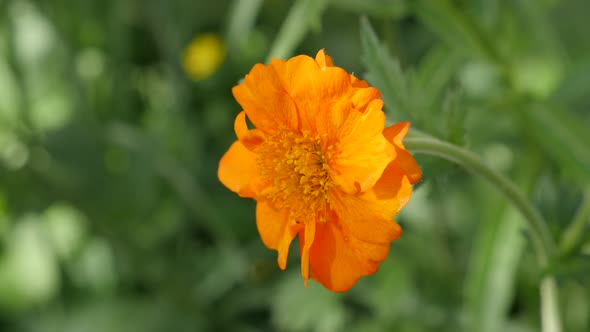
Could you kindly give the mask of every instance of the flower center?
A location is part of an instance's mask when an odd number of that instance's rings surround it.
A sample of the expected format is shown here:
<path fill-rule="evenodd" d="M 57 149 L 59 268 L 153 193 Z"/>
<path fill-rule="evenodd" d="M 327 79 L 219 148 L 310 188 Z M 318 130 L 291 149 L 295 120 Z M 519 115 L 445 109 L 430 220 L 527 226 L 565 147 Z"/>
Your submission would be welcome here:
<path fill-rule="evenodd" d="M 319 136 L 314 136 L 307 132 L 299 134 L 284 128 L 274 135 L 267 137 L 266 141 L 260 146 L 258 161 L 262 176 L 272 183 L 272 188 L 265 194 L 273 203 L 276 209 L 290 208 L 290 217 L 296 221 L 305 223 L 312 220 L 325 223 L 328 206 L 329 191 L 333 184 L 330 175 L 329 161 L 332 155 L 332 146 L 323 147 Z"/>

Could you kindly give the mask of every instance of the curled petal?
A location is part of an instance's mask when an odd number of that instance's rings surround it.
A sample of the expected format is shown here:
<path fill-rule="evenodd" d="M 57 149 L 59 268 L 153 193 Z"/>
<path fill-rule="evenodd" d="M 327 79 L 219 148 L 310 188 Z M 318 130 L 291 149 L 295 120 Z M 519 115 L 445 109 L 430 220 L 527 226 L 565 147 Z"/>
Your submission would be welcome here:
<path fill-rule="evenodd" d="M 315 239 L 316 223 L 315 221 L 310 221 L 305 226 L 305 230 L 301 237 L 300 235 L 301 267 L 301 271 L 306 287 L 309 279 L 310 274 L 309 270 L 310 266 L 309 258 L 310 254 L 310 249 Z"/>
<path fill-rule="evenodd" d="M 246 115 L 245 111 L 241 111 L 236 117 L 234 124 L 234 130 L 238 139 L 244 146 L 250 150 L 253 150 L 260 144 L 264 141 L 264 137 L 263 133 L 259 130 L 255 129 L 252 130 L 247 127 L 246 119 Z"/>
<path fill-rule="evenodd" d="M 413 157 L 407 150 L 396 147 L 396 157 L 393 162 L 398 167 L 407 175 L 409 180 L 411 184 L 415 184 L 419 182 L 421 178 L 422 174 L 421 170 L 416 161 Z"/>
<path fill-rule="evenodd" d="M 366 87 L 364 88 L 356 88 L 350 98 L 351 103 L 353 108 L 359 111 L 364 112 L 369 103 L 372 101 L 380 98 L 381 94 L 378 90 L 372 87 Z"/>
<path fill-rule="evenodd" d="M 267 65 L 257 64 L 245 78 L 243 82 L 232 89 L 233 95 L 251 120 L 255 127 L 267 133 L 272 133 L 284 126 L 297 130 L 298 123 L 297 110 L 294 102 L 284 89 L 280 79 L 273 65 Z"/>
<path fill-rule="evenodd" d="M 256 194 L 264 185 L 259 173 L 257 162 L 257 155 L 248 149 L 240 142 L 236 140 L 220 160 L 218 171 L 218 178 L 226 187 L 235 192 L 242 197 L 247 197 L 254 198 Z"/>
<path fill-rule="evenodd" d="M 384 129 L 383 134 L 389 142 L 393 144 L 395 148 L 395 152 L 396 156 L 393 162 L 398 167 L 407 175 L 411 183 L 414 184 L 420 181 L 422 174 L 421 170 L 414 158 L 404 147 L 402 141 L 409 129 L 410 123 L 408 122 L 400 122 Z"/>
<path fill-rule="evenodd" d="M 293 239 L 302 228 L 301 224 L 291 223 L 289 219 L 289 213 L 288 209 L 276 210 L 270 204 L 265 201 L 261 201 L 257 203 L 256 216 L 257 227 L 263 243 L 270 249 L 278 250 L 278 264 L 280 268 L 284 270 L 286 268 L 289 249 L 291 243 Z"/>
<path fill-rule="evenodd" d="M 403 139 L 407 134 L 409 130 L 410 123 L 406 121 L 402 122 L 399 122 L 388 127 L 383 130 L 383 135 L 392 143 L 398 146 L 403 148 Z"/>
<path fill-rule="evenodd" d="M 387 258 L 390 244 L 377 244 L 365 242 L 358 239 L 343 232 L 337 220 L 329 220 L 325 223 L 319 223 L 316 227 L 315 238 L 310 251 L 311 275 L 313 279 L 319 282 L 332 291 L 341 292 L 345 291 L 351 288 L 361 276 L 369 275 L 375 273 L 378 269 L 378 264 Z"/>
<path fill-rule="evenodd" d="M 334 65 L 331 57 L 325 53 L 324 49 L 322 49 L 318 51 L 316 55 L 315 60 L 321 68 L 322 67 L 333 67 Z"/>

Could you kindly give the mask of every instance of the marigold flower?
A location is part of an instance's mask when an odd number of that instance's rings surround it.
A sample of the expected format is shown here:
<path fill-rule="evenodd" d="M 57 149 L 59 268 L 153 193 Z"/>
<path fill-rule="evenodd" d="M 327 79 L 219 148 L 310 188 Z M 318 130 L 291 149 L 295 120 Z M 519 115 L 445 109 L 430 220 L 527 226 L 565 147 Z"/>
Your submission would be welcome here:
<path fill-rule="evenodd" d="M 385 120 L 379 91 L 333 64 L 331 57 L 320 50 L 314 59 L 305 55 L 297 56 L 286 61 L 273 59 L 270 65 L 256 64 L 240 85 L 233 88 L 232 93 L 244 110 L 236 118 L 234 127 L 238 139 L 221 159 L 218 174 L 220 181 L 236 194 L 257 200 L 256 215 L 257 227 L 262 240 L 267 247 L 278 251 L 278 266 L 285 270 L 291 242 L 298 234 L 301 258 L 301 271 L 306 285 L 310 277 L 334 291 L 345 291 L 351 288 L 361 276 L 369 275 L 378 271 L 378 264 L 386 259 L 391 243 L 401 235 L 401 227 L 392 219 L 411 197 L 412 185 L 421 179 L 421 171 L 414 159 L 404 147 L 402 141 L 410 125 L 406 121 L 384 129 Z M 246 116 L 256 128 L 248 129 Z"/>

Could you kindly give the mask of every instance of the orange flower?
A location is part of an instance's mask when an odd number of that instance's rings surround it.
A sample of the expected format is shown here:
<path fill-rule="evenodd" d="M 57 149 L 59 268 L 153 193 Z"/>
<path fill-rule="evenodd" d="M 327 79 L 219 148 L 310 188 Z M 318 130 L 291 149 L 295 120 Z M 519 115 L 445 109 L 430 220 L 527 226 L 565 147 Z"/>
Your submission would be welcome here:
<path fill-rule="evenodd" d="M 278 251 L 278 264 L 281 269 L 286 269 L 288 252 L 293 239 L 299 234 L 302 274 L 306 285 L 310 277 L 334 291 L 345 291 L 351 288 L 359 278 L 377 272 L 378 264 L 387 258 L 390 244 L 401 235 L 401 227 L 392 219 L 411 197 L 412 185 L 420 180 L 421 172 L 413 157 L 405 150 L 402 141 L 409 128 L 409 122 L 400 123 L 384 129 L 385 120 L 379 91 L 333 64 L 332 59 L 320 49 L 315 59 L 302 55 L 286 61 L 274 59 L 270 65 L 256 64 L 240 85 L 233 88 L 233 94 L 243 109 L 234 122 L 237 139 L 221 159 L 218 174 L 220 181 L 235 193 L 257 200 L 256 223 L 262 240 L 267 247 Z M 246 117 L 251 121 L 255 129 L 248 129 Z"/>

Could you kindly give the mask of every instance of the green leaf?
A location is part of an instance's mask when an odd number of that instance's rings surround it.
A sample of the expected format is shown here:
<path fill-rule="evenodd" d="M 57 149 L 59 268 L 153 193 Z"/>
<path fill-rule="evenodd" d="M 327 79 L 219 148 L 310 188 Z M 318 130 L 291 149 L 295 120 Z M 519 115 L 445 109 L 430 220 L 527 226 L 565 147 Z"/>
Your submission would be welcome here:
<path fill-rule="evenodd" d="M 523 226 L 522 217 L 513 209 L 507 209 L 503 203 L 498 218 L 486 218 L 475 241 L 475 248 L 466 280 L 467 290 L 467 298 L 466 303 L 469 316 L 469 330 L 485 332 L 503 331 L 512 299 L 515 285 L 514 283 L 519 261 L 525 247 L 526 241 L 521 232 Z"/>
<path fill-rule="evenodd" d="M 238 50 L 242 49 L 242 44 L 248 40 L 254 28 L 256 18 L 260 10 L 262 4 L 262 0 L 234 0 L 231 9 L 227 28 L 226 39 L 229 49 L 234 50 Z"/>
<path fill-rule="evenodd" d="M 450 0 L 417 0 L 412 2 L 414 12 L 416 16 L 451 47 L 460 49 L 465 52 L 475 54 L 495 64 L 503 64 L 502 58 L 486 32 L 477 23 L 472 16 L 468 15 L 458 8 Z"/>
<path fill-rule="evenodd" d="M 565 257 L 571 254 L 582 245 L 584 233 L 590 234 L 590 229 L 588 229 L 588 224 L 590 224 L 590 184 L 584 191 L 582 200 L 574 217 L 569 226 L 562 233 L 560 241 L 560 247 L 561 255 Z"/>
<path fill-rule="evenodd" d="M 409 84 L 397 60 L 392 57 L 384 46 L 379 41 L 367 18 L 363 17 L 360 25 L 362 49 L 361 59 L 368 71 L 365 78 L 374 86 L 381 91 L 386 110 L 389 110 L 390 115 L 401 113 L 408 119 L 412 119 L 409 94 Z"/>
<path fill-rule="evenodd" d="M 474 247 L 465 281 L 466 287 L 466 311 L 468 315 L 468 330 L 484 332 L 502 331 L 506 329 L 507 317 L 514 294 L 515 280 L 519 263 L 527 242 L 522 233 L 526 226 L 522 217 L 515 209 L 502 202 L 497 195 L 493 194 L 488 199 L 482 221 L 474 242 Z M 535 171 L 531 171 L 531 167 L 522 167 L 527 171 L 521 177 L 521 184 L 530 192 L 536 176 Z M 526 164 L 535 167 L 530 159 Z"/>
<path fill-rule="evenodd" d="M 449 142 L 459 145 L 464 145 L 465 125 L 466 109 L 463 105 L 463 95 L 461 91 L 454 91 L 450 90 L 447 94 L 444 101 L 442 110 L 444 115 L 445 121 L 444 135 Z"/>
<path fill-rule="evenodd" d="M 424 56 L 416 70 L 416 77 L 415 75 L 416 84 L 419 88 L 414 94 L 414 100 L 418 97 L 423 100 L 426 100 L 425 104 L 430 105 L 436 105 L 434 112 L 438 112 L 439 108 L 436 104 L 444 95 L 447 88 L 455 76 L 461 69 L 465 62 L 465 57 L 455 50 L 442 46 L 434 47 Z"/>
<path fill-rule="evenodd" d="M 381 91 L 388 115 L 396 120 L 400 120 L 400 114 L 407 120 L 411 121 L 419 127 L 429 132 L 458 144 L 463 143 L 465 110 L 461 105 L 463 100 L 461 95 L 455 92 L 449 92 L 444 95 L 445 89 L 461 64 L 461 56 L 444 48 L 440 48 L 428 54 L 422 63 L 416 76 L 407 74 L 403 72 L 398 62 L 378 39 L 368 20 L 363 17 L 361 25 L 362 60 L 368 70 L 366 77 L 369 82 Z M 443 94 L 445 99 L 441 101 Z"/>

